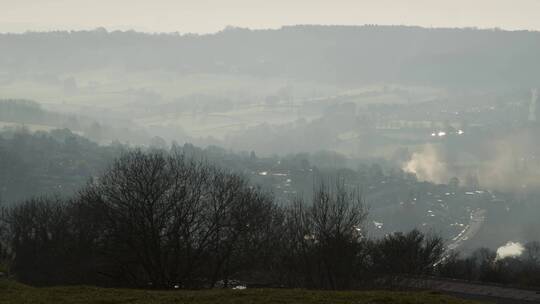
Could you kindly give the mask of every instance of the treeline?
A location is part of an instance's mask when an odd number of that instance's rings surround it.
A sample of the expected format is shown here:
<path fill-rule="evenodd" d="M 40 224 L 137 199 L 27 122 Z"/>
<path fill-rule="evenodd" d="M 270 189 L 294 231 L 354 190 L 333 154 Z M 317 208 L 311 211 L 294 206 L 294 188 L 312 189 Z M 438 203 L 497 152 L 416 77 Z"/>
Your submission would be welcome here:
<path fill-rule="evenodd" d="M 0 199 L 11 204 L 28 198 L 32 196 L 49 193 L 61 193 L 65 195 L 71 195 L 84 185 L 90 177 L 96 176 L 108 166 L 114 158 L 127 148 L 119 144 L 115 144 L 107 146 L 101 146 L 83 137 L 77 135 L 66 129 L 32 133 L 24 129 L 6 129 L 0 133 Z"/>
<path fill-rule="evenodd" d="M 254 30 L 230 28 L 218 33 L 206 35 L 148 34 L 132 32 L 108 32 L 103 29 L 92 31 L 9 34 L 0 34 L 0 43 L 3 47 L 0 68 L 16 74 L 45 72 L 54 75 L 122 66 L 134 71 L 165 70 L 183 74 L 204 73 L 237 73 L 268 77 L 280 76 L 328 82 L 355 83 L 413 83 L 449 86 L 536 86 L 540 68 L 537 60 L 540 47 L 539 32 L 465 29 L 429 29 L 417 27 L 393 26 L 290 26 L 275 30 Z"/>
<path fill-rule="evenodd" d="M 10 272 L 20 281 L 36 285 L 83 284 L 148 288 L 200 288 L 231 285 L 238 281 L 269 286 L 341 289 L 352 288 L 373 280 L 378 275 L 401 273 L 420 274 L 433 274 L 435 263 L 441 258 L 444 248 L 441 238 L 414 231 L 406 234 L 397 233 L 378 240 L 369 240 L 364 224 L 367 214 L 366 207 L 358 191 L 343 182 L 320 184 L 310 202 L 299 199 L 289 206 L 275 204 L 271 195 L 251 185 L 245 178 L 204 162 L 192 160 L 178 153 L 132 151 L 121 156 L 101 175 L 90 182 L 70 199 L 45 197 L 32 199 L 3 210 L 1 231 L 2 257 Z"/>
<path fill-rule="evenodd" d="M 88 136 L 93 137 L 97 133 L 96 129 L 105 128 L 93 120 L 89 118 L 77 115 L 65 114 L 47 110 L 42 107 L 41 104 L 32 100 L 20 99 L 0 99 L 0 121 L 5 122 L 22 125 L 37 125 L 41 127 L 64 129 L 68 129 L 77 132 L 81 132 Z"/>
<path fill-rule="evenodd" d="M 47 195 L 60 193 L 69 197 L 86 184 L 87 180 L 102 172 L 124 151 L 130 150 L 130 146 L 116 142 L 106 145 L 100 145 L 67 129 L 59 129 L 46 132 L 42 131 L 32 132 L 23 128 L 5 128 L 0 131 L 0 198 L 10 205 L 37 195 Z M 305 153 L 285 156 L 259 157 L 253 152 L 236 152 L 215 146 L 202 148 L 189 143 L 168 145 L 157 143 L 144 149 L 160 149 L 183 154 L 190 158 L 206 160 L 211 163 L 249 177 L 250 181 L 261 185 L 266 189 L 272 189 L 280 184 L 273 176 L 260 176 L 259 172 L 271 170 L 277 172 L 290 172 L 292 181 L 289 190 L 299 192 L 312 193 L 313 175 L 342 175 L 351 183 L 366 185 L 370 181 L 379 183 L 390 165 L 381 161 L 381 165 L 366 166 L 361 160 L 349 160 L 334 152 Z M 364 165 L 358 173 L 362 178 L 356 178 L 355 170 L 343 169 L 347 167 L 360 167 Z M 275 191 L 274 195 L 279 196 L 281 200 L 289 199 L 285 194 Z"/>
<path fill-rule="evenodd" d="M 40 103 L 31 100 L 19 99 L 0 99 L 0 122 L 5 122 L 20 125 L 37 125 L 36 128 L 45 128 L 68 129 L 79 134 L 82 134 L 93 141 L 98 143 L 115 141 L 119 139 L 130 141 L 139 144 L 147 144 L 152 142 L 152 138 L 143 130 L 135 126 L 128 121 L 104 121 L 99 122 L 89 117 L 81 115 L 65 114 L 44 109 Z"/>
<path fill-rule="evenodd" d="M 70 118 L 64 115 L 59 114 L 46 111 L 36 102 L 28 100 L 18 99 L 0 99 L 0 121 L 23 123 L 42 124 L 47 125 L 51 123 L 57 124 L 63 122 L 68 123 L 68 119 L 76 120 L 74 117 Z"/>
<path fill-rule="evenodd" d="M 446 277 L 470 281 L 477 281 L 512 285 L 530 287 L 536 287 L 540 286 L 540 243 L 536 241 L 525 243 L 522 253 L 518 256 L 511 256 L 502 258 L 493 250 L 486 248 L 479 248 L 467 257 L 461 257 L 455 253 L 449 256 L 441 265 L 439 271 L 439 275 Z"/>

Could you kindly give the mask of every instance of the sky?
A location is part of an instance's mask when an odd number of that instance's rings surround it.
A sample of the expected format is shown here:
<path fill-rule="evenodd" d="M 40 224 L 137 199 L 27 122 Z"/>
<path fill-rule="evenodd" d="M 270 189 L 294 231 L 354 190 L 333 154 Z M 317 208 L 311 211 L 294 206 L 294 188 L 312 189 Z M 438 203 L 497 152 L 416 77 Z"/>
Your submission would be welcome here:
<path fill-rule="evenodd" d="M 427 27 L 467 27 L 540 30 L 540 0 L 0 0 L 0 32 L 10 32 L 95 29 L 102 26 L 110 30 L 133 30 L 149 32 L 210 33 L 219 31 L 228 26 L 248 27 L 253 29 L 268 28 L 278 28 L 285 25 L 306 24 L 329 24 L 352 25 L 374 24 L 391 25 L 417 25 Z"/>

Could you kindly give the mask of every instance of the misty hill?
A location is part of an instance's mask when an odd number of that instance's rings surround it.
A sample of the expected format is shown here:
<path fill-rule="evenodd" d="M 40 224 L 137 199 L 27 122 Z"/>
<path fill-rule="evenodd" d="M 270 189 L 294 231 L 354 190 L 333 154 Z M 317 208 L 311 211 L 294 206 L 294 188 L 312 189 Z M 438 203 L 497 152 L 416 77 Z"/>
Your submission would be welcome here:
<path fill-rule="evenodd" d="M 24 129 L 20 130 L 14 129 L 4 129 L 0 134 L 0 200 L 11 203 L 37 195 L 54 194 L 69 195 L 75 192 L 92 177 L 96 175 L 108 165 L 110 160 L 121 153 L 122 146 L 101 146 L 73 133 L 67 129 L 59 129 L 48 132 L 40 131 L 31 133 Z"/>
<path fill-rule="evenodd" d="M 54 74 L 115 67 L 129 71 L 166 70 L 183 74 L 204 73 L 244 74 L 258 76 L 287 77 L 333 83 L 363 83 L 382 82 L 409 83 L 450 86 L 475 85 L 518 85 L 529 86 L 538 85 L 540 77 L 540 32 L 464 29 L 430 29 L 415 27 L 391 26 L 291 26 L 275 30 L 253 30 L 232 28 L 210 35 L 148 34 L 133 32 L 108 32 L 103 29 L 91 31 L 12 34 L 1 34 L 0 70 L 7 73 L 2 77 L 16 77 L 27 72 L 40 73 L 51 81 L 55 81 Z"/>
<path fill-rule="evenodd" d="M 5 99 L 0 99 L 0 122 L 16 123 L 23 124 L 31 124 L 55 127 L 66 127 L 72 129 L 79 130 L 80 128 L 78 118 L 74 116 L 66 115 L 45 110 L 39 103 L 29 100 Z"/>
<path fill-rule="evenodd" d="M 53 111 L 46 109 L 39 103 L 32 100 L 20 99 L 0 99 L 0 127 L 15 128 L 23 127 L 33 131 L 49 131 L 57 129 L 68 129 L 78 134 L 82 134 L 92 140 L 99 142 L 108 142 L 120 140 L 127 141 L 131 141 L 135 143 L 145 143 L 150 141 L 150 137 L 133 126 L 125 123 L 122 126 L 122 121 L 114 121 L 115 127 L 110 126 L 107 121 L 101 121 L 82 115 Z M 131 130 L 127 128 L 131 126 Z"/>

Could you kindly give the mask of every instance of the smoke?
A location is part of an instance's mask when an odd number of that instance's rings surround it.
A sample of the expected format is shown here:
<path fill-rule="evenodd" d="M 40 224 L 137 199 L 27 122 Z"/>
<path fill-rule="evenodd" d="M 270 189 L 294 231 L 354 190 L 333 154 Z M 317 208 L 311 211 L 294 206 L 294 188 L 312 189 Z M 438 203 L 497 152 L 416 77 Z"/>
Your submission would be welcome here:
<path fill-rule="evenodd" d="M 448 171 L 445 161 L 440 157 L 440 153 L 435 146 L 428 144 L 420 151 L 413 153 L 409 161 L 405 163 L 403 170 L 407 172 L 415 174 L 420 181 L 428 181 L 436 183 L 444 183 L 448 181 Z"/>
<path fill-rule="evenodd" d="M 521 243 L 517 242 L 507 242 L 507 244 L 498 248 L 496 254 L 497 252 L 497 259 L 503 259 L 507 257 L 514 257 L 521 256 L 521 255 L 525 249 L 523 245 Z"/>
<path fill-rule="evenodd" d="M 504 134 L 496 134 L 489 138 L 481 138 L 465 142 L 461 142 L 456 140 L 425 145 L 412 154 L 410 158 L 401 166 L 404 171 L 415 174 L 419 180 L 437 183 L 448 183 L 449 179 L 456 177 L 460 180 L 461 186 L 481 187 L 488 189 L 516 192 L 528 192 L 540 188 L 540 146 L 536 137 L 536 128 L 527 128 Z"/>

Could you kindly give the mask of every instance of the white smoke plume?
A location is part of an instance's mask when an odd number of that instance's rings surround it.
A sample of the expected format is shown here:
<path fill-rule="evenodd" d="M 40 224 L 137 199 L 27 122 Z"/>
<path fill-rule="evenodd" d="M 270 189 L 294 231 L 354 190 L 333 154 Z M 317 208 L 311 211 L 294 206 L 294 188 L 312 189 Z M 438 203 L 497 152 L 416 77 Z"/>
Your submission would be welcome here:
<path fill-rule="evenodd" d="M 428 181 L 436 183 L 444 183 L 448 181 L 448 172 L 446 164 L 441 158 L 440 155 L 435 146 L 428 144 L 420 151 L 413 153 L 410 160 L 404 165 L 403 170 L 407 172 L 415 174 L 420 181 Z"/>
<path fill-rule="evenodd" d="M 507 242 L 507 244 L 498 248 L 496 254 L 497 252 L 497 259 L 503 259 L 507 257 L 514 257 L 521 256 L 521 255 L 525 249 L 523 245 L 521 243 L 517 242 Z"/>
<path fill-rule="evenodd" d="M 457 177 L 463 186 L 471 186 L 471 180 L 477 181 L 483 188 L 505 191 L 522 192 L 540 188 L 540 146 L 536 137 L 536 128 L 517 131 L 506 135 L 496 136 L 490 139 L 480 140 L 472 145 L 464 145 L 453 143 L 426 144 L 412 154 L 410 158 L 402 167 L 404 171 L 416 174 L 419 180 L 437 183 L 447 183 L 453 177 Z"/>

